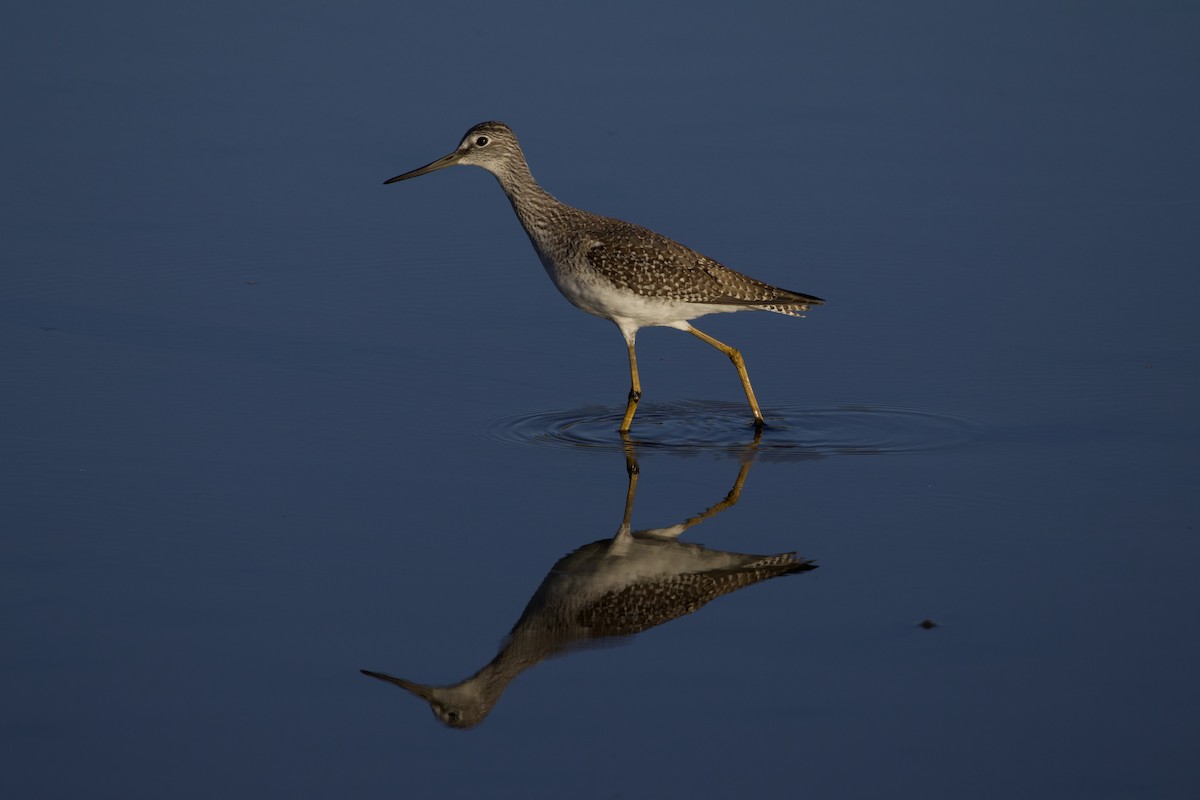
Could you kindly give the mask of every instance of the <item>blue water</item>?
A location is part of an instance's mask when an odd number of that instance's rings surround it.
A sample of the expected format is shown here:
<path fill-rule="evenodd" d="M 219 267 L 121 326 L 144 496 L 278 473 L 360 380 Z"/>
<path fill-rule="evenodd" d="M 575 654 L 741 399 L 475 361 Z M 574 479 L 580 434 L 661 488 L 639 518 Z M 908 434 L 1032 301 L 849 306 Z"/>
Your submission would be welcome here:
<path fill-rule="evenodd" d="M 6 11 L 2 39 L 5 183 L 0 202 L 0 792 L 6 797 L 663 797 L 779 794 L 821 797 L 1192 798 L 1200 788 L 1196 635 L 1200 347 L 1194 303 L 1200 236 L 1199 12 L 1186 5 L 882 3 L 607 5 L 206 4 L 62 3 Z M 644 396 L 628 450 L 614 431 L 629 389 L 625 352 L 615 327 L 570 308 L 547 279 L 494 179 L 462 167 L 385 188 L 381 181 L 450 152 L 469 125 L 492 117 L 512 124 L 542 185 L 567 203 L 650 226 L 752 276 L 828 300 L 800 320 L 765 313 L 705 317 L 700 328 L 742 349 L 770 427 L 758 442 L 728 360 L 680 332 L 649 328 L 637 339 Z M 488 662 L 551 566 L 568 551 L 615 534 L 625 511 L 629 454 L 640 467 L 633 528 L 671 527 L 720 503 L 749 463 L 739 501 L 682 534 L 717 551 L 801 554 L 819 569 L 745 588 L 615 646 L 568 653 L 520 674 L 483 724 L 467 732 L 442 728 L 419 699 L 359 674 L 361 667 L 431 684 L 456 682 Z"/>

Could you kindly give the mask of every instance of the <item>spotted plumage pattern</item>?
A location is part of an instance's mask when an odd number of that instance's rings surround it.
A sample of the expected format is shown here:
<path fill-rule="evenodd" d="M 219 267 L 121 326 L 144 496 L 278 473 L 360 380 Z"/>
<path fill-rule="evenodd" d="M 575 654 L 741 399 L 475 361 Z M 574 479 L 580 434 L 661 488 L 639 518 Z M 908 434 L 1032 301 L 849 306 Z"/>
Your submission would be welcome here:
<path fill-rule="evenodd" d="M 718 306 L 743 306 L 797 315 L 822 301 L 818 298 L 778 288 L 739 273 L 675 241 L 640 226 L 613 219 L 595 217 L 596 222 L 579 232 L 580 237 L 593 242 L 586 251 L 587 263 L 615 287 L 644 297 Z"/>
<path fill-rule="evenodd" d="M 588 629 L 592 637 L 608 637 L 633 635 L 695 611 L 718 597 L 772 578 L 814 569 L 813 561 L 797 559 L 795 552 L 762 557 L 737 568 L 674 575 L 657 580 L 634 583 L 595 598 L 578 611 L 576 622 Z"/>

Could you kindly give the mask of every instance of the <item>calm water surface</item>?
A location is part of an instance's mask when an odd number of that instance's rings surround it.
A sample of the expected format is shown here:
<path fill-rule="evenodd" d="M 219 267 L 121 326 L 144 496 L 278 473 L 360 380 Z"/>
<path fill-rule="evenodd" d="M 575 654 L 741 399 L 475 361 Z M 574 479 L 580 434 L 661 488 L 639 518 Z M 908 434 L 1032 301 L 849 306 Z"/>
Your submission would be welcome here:
<path fill-rule="evenodd" d="M 3 27 L 6 190 L 0 198 L 0 407 L 3 411 L 0 520 L 0 792 L 6 797 L 725 797 L 748 792 L 823 797 L 1193 797 L 1199 789 L 1196 609 L 1200 348 L 1194 303 L 1200 234 L 1197 13 L 1181 5 L 816 4 L 789 12 L 702 2 L 683 13 L 640 7 L 505 9 L 470 3 L 436 11 L 375 2 L 348 7 L 216 3 L 185 10 L 150 4 L 63 4 L 12 11 Z M 701 327 L 743 350 L 770 426 L 757 442 L 728 360 L 680 332 L 650 328 L 638 338 L 644 397 L 628 447 L 614 432 L 629 384 L 617 329 L 571 308 L 550 285 L 494 180 L 467 167 L 384 188 L 382 180 L 449 152 L 469 125 L 491 117 L 513 125 L 541 182 L 565 202 L 648 225 L 753 276 L 829 300 L 800 321 L 770 314 L 719 315 Z M 682 534 L 650 545 L 686 553 L 796 554 L 819 568 L 700 593 L 661 620 L 614 613 L 606 648 L 526 638 L 486 719 L 466 732 L 439 725 L 423 701 L 358 673 L 363 668 L 426 684 L 454 684 L 492 660 L 526 607 L 554 594 L 576 548 L 619 536 L 628 527 Z M 638 463 L 636 502 L 629 502 L 628 458 Z"/>

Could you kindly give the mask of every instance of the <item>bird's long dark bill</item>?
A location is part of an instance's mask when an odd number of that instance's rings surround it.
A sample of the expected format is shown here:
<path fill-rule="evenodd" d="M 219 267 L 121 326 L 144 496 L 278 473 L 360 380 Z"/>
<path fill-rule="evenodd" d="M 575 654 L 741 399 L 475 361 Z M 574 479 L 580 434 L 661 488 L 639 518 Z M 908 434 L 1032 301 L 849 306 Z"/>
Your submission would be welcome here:
<path fill-rule="evenodd" d="M 430 699 L 429 687 L 383 673 L 360 669 L 362 674 L 387 682 L 397 685 L 427 700 Z"/>
<path fill-rule="evenodd" d="M 386 180 L 383 184 L 389 184 L 420 176 L 455 164 L 461 157 L 457 151 L 422 167 Z"/>

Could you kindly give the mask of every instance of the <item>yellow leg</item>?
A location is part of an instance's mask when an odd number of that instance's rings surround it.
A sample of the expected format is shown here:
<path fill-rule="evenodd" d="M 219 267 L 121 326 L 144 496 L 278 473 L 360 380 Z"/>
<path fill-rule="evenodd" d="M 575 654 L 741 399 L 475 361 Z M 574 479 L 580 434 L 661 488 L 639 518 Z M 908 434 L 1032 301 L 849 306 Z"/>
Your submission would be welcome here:
<path fill-rule="evenodd" d="M 719 350 L 729 357 L 736 368 L 754 417 L 756 430 L 760 430 L 764 424 L 764 420 L 754 394 L 742 356 L 738 350 L 694 328 L 689 326 L 688 332 Z"/>
<path fill-rule="evenodd" d="M 638 403 L 642 395 L 636 359 L 635 348 L 633 341 L 627 340 L 628 355 L 631 375 L 631 387 L 625 412 L 619 432 L 625 434 L 630 430 L 632 419 L 636 411 Z"/>

